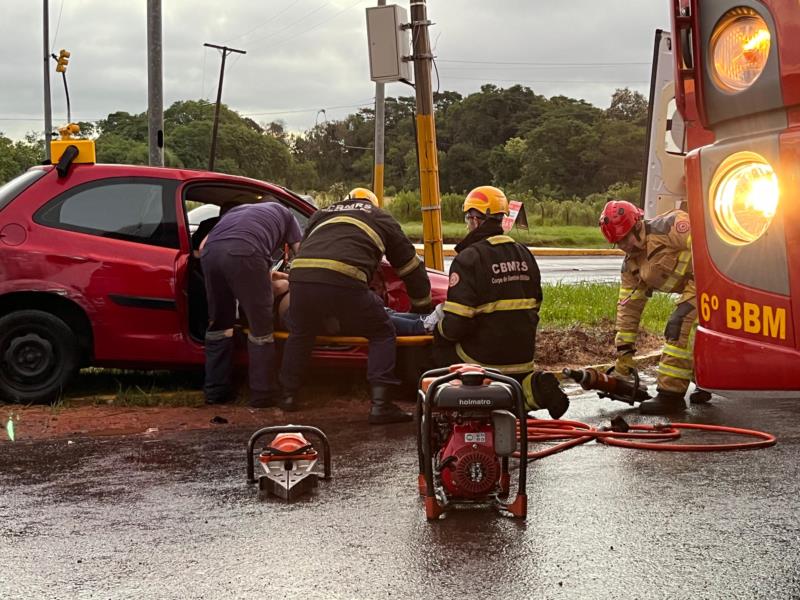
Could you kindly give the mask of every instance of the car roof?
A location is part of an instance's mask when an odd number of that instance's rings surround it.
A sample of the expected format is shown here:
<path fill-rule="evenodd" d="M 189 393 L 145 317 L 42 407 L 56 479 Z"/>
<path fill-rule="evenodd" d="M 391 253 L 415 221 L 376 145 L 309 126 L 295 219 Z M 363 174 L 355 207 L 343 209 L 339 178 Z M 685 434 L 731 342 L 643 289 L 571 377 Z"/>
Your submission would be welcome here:
<path fill-rule="evenodd" d="M 72 165 L 71 169 L 79 169 L 85 173 L 91 169 L 90 179 L 96 179 L 110 177 L 128 177 L 132 176 L 145 177 L 164 178 L 188 182 L 197 181 L 198 183 L 209 182 L 236 185 L 256 186 L 268 189 L 279 197 L 288 195 L 302 203 L 306 203 L 311 208 L 315 207 L 315 203 L 280 185 L 273 183 L 248 177 L 208 171 L 166 167 L 158 167 L 142 165 L 84 163 Z"/>

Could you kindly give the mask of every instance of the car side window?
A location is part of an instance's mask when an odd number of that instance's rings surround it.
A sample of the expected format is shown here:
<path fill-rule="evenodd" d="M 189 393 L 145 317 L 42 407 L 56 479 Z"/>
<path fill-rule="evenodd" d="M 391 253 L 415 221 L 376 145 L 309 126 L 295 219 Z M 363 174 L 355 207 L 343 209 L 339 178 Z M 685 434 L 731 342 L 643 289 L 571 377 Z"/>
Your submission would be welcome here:
<path fill-rule="evenodd" d="M 174 200 L 174 187 L 159 180 L 140 180 L 122 179 L 114 181 L 109 180 L 80 187 L 56 198 L 39 210 L 34 217 L 34 221 L 47 226 L 117 239 L 171 248 L 179 248 Z"/>

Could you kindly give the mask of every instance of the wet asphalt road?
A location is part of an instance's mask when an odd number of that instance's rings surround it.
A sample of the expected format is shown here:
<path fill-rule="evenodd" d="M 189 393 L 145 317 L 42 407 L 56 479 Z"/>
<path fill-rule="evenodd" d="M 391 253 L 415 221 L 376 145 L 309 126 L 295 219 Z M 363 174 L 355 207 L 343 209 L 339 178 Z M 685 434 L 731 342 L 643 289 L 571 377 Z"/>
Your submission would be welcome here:
<path fill-rule="evenodd" d="M 541 272 L 542 282 L 553 283 L 560 281 L 566 283 L 572 283 L 584 281 L 601 282 L 618 282 L 619 280 L 622 257 L 614 256 L 538 256 L 536 260 Z M 445 271 L 448 272 L 453 258 L 445 258 Z"/>
<path fill-rule="evenodd" d="M 292 421 L 318 425 L 328 433 L 334 451 L 333 481 L 323 482 L 314 496 L 292 504 L 258 499 L 256 489 L 245 484 L 245 450 L 250 431 L 220 429 L 163 436 L 0 444 L 0 598 L 354 598 L 743 599 L 800 597 L 800 501 L 798 494 L 800 436 L 796 428 L 798 408 L 792 401 L 715 401 L 690 410 L 684 420 L 763 429 L 779 436 L 777 447 L 753 451 L 706 454 L 647 452 L 588 444 L 531 464 L 529 472 L 529 516 L 527 522 L 514 521 L 486 510 L 460 510 L 435 523 L 426 522 L 416 488 L 416 459 L 412 425 L 368 427 L 360 414 L 338 423 L 302 412 Z M 600 426 L 619 413 L 632 422 L 646 422 L 626 405 L 580 395 L 566 416 Z"/>

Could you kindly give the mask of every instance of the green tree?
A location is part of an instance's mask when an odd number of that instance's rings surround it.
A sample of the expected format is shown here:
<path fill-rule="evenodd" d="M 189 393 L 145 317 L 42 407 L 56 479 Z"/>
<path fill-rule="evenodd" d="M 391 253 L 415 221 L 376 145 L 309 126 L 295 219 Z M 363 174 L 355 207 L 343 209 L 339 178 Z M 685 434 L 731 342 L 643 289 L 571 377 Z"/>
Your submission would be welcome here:
<path fill-rule="evenodd" d="M 612 96 L 610 105 L 606 112 L 609 117 L 613 119 L 627 121 L 636 125 L 643 126 L 647 126 L 648 105 L 648 101 L 639 91 L 634 91 L 627 88 L 617 89 Z"/>

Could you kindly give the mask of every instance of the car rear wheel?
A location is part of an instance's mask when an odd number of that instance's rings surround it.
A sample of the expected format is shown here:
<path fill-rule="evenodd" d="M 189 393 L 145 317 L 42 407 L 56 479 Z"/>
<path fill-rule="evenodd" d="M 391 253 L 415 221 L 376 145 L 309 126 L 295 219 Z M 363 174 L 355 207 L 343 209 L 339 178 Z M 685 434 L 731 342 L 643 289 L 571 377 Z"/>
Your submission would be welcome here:
<path fill-rule="evenodd" d="M 57 399 L 63 388 L 76 371 L 78 364 L 78 346 L 75 334 L 65 322 L 53 315 L 39 310 L 20 310 L 0 318 L 0 395 L 4 400 L 25 403 L 42 403 Z"/>

